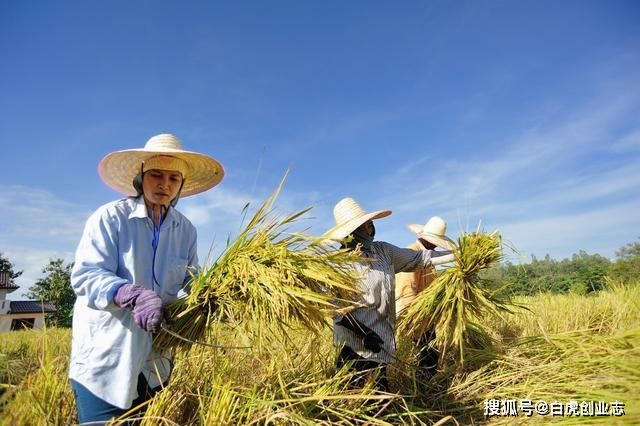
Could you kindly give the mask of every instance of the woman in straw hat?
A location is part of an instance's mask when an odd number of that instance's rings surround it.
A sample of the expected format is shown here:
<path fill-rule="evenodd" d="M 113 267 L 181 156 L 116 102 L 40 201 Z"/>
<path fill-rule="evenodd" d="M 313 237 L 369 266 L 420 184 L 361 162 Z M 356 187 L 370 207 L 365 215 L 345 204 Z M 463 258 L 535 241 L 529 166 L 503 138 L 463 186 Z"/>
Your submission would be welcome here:
<path fill-rule="evenodd" d="M 360 372 L 375 370 L 379 373 L 376 384 L 379 389 L 385 391 L 389 389 L 386 377 L 386 367 L 395 357 L 395 273 L 425 268 L 452 261 L 454 257 L 448 252 L 436 252 L 432 250 L 415 250 L 400 248 L 385 242 L 374 241 L 375 231 L 373 220 L 386 217 L 391 214 L 391 210 L 380 210 L 367 214 L 353 198 L 344 198 L 334 206 L 334 217 L 337 225 L 325 233 L 325 242 L 340 242 L 343 248 L 354 249 L 359 247 L 364 257 L 370 259 L 354 265 L 362 277 L 358 285 L 363 292 L 360 302 L 363 306 L 355 309 L 344 315 L 337 316 L 334 320 L 334 343 L 342 347 L 337 362 L 339 369 L 346 364 L 350 369 Z M 366 373 L 356 376 L 354 383 L 360 387 L 366 379 Z"/>
<path fill-rule="evenodd" d="M 129 197 L 102 206 L 88 219 L 76 253 L 71 279 L 71 284 L 77 296 L 73 313 L 72 347 L 69 373 L 76 400 L 79 422 L 103 422 L 120 415 L 150 398 L 168 379 L 171 367 L 170 357 L 152 350 L 152 333 L 162 325 L 162 305 L 175 299 L 192 273 L 198 268 L 196 230 L 189 220 L 175 209 L 178 198 L 192 195 L 211 189 L 223 179 L 224 171 L 220 163 L 209 156 L 184 150 L 179 140 L 174 135 L 162 134 L 151 138 L 143 148 L 112 152 L 104 157 L 98 167 L 100 176 L 107 185 Z"/>
<path fill-rule="evenodd" d="M 434 266 L 423 269 L 419 269 L 413 272 L 403 272 L 396 274 L 396 310 L 398 317 L 413 302 L 418 294 L 429 286 L 437 276 Z M 446 235 L 447 224 L 441 217 L 433 216 L 424 225 L 414 224 L 408 225 L 409 229 L 416 234 L 417 240 L 407 248 L 414 250 L 434 250 L 438 247 L 445 250 L 451 250 L 452 242 Z M 429 348 L 429 344 L 435 337 L 435 333 L 432 329 L 421 336 L 413 336 L 414 341 L 419 349 L 418 360 L 418 373 L 423 379 L 427 379 L 434 374 L 437 368 L 438 352 L 433 348 Z"/>

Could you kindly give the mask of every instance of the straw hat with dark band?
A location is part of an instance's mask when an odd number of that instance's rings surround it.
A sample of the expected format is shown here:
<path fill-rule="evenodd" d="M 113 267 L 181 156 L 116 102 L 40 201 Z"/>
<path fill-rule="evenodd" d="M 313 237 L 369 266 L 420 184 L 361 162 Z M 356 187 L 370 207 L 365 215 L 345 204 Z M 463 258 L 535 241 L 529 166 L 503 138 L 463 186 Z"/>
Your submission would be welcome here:
<path fill-rule="evenodd" d="M 327 244 L 344 239 L 359 227 L 370 220 L 381 218 L 391 215 L 391 210 L 381 210 L 370 213 L 365 212 L 359 204 L 352 198 L 348 197 L 343 199 L 336 204 L 333 211 L 336 225 L 325 233 L 323 243 Z"/>
<path fill-rule="evenodd" d="M 112 152 L 102 159 L 98 167 L 100 177 L 109 186 L 117 191 L 127 195 L 138 195 L 133 185 L 133 180 L 142 170 L 146 171 L 153 168 L 165 168 L 169 170 L 177 170 L 183 174 L 184 184 L 180 193 L 181 198 L 203 192 L 219 184 L 224 176 L 224 170 L 221 164 L 213 158 L 199 153 L 183 150 L 180 140 L 171 134 L 160 134 L 150 138 L 142 149 L 132 149 Z M 145 167 L 144 162 L 149 162 Z"/>
<path fill-rule="evenodd" d="M 439 247 L 449 250 L 452 248 L 452 240 L 446 236 L 447 223 L 441 218 L 437 216 L 434 216 L 429 219 L 425 225 L 411 224 L 407 226 L 412 232 L 416 233 L 418 237 L 423 239 Z"/>

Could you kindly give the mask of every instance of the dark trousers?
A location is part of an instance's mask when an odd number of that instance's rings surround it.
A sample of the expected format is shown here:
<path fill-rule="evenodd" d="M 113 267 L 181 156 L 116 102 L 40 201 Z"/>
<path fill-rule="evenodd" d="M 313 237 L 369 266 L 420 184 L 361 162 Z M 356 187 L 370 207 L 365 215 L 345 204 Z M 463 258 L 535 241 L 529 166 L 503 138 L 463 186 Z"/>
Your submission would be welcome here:
<path fill-rule="evenodd" d="M 89 422 L 93 425 L 105 425 L 108 421 L 118 417 L 130 410 L 128 409 L 122 409 L 112 405 L 96 396 L 85 387 L 72 379 L 71 382 L 76 404 L 79 424 Z M 144 375 L 140 374 L 138 378 L 137 388 L 138 396 L 132 403 L 132 408 L 152 398 L 163 387 L 150 388 Z M 146 410 L 142 409 L 135 415 L 142 416 Z M 134 424 L 136 423 L 130 422 L 126 424 Z"/>
<path fill-rule="evenodd" d="M 434 330 L 429 330 L 422 335 L 415 342 L 419 352 L 417 361 L 418 367 L 418 375 L 424 379 L 429 378 L 435 374 L 437 370 L 439 357 L 439 352 L 433 348 L 429 348 L 429 343 L 433 341 L 436 336 Z"/>
<path fill-rule="evenodd" d="M 349 370 L 356 372 L 350 380 L 350 386 L 353 388 L 363 388 L 369 376 L 374 376 L 376 390 L 377 389 L 384 392 L 389 392 L 389 385 L 387 377 L 387 369 L 386 365 L 373 361 L 368 360 L 357 354 L 354 350 L 347 346 L 344 346 L 338 356 L 336 364 L 337 368 L 341 370 L 345 365 L 349 366 Z"/>

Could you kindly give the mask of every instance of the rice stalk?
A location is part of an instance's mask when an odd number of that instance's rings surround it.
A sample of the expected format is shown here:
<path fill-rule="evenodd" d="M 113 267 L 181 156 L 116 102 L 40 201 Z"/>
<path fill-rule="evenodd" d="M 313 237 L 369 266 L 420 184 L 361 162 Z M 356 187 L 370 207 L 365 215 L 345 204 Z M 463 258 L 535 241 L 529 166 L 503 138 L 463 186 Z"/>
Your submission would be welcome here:
<path fill-rule="evenodd" d="M 68 330 L 53 328 L 35 332 L 29 330 L 5 333 L 1 340 L 3 344 L 0 353 L 18 343 L 19 350 L 14 355 L 20 354 L 20 365 L 14 364 L 12 368 L 19 368 L 14 373 L 16 377 L 20 377 L 20 381 L 8 388 L 0 397 L 0 425 L 25 425 L 72 424 L 75 418 L 73 398 L 69 381 L 66 376 L 69 352 L 68 339 L 63 338 L 68 335 Z"/>
<path fill-rule="evenodd" d="M 355 284 L 357 278 L 351 264 L 361 260 L 359 253 L 330 249 L 320 244 L 320 240 L 300 233 L 290 233 L 287 229 L 310 209 L 305 209 L 289 215 L 281 216 L 273 215 L 273 205 L 284 183 L 284 178 L 277 189 L 260 207 L 237 238 L 229 244 L 211 268 L 205 269 L 193 278 L 189 295 L 167 305 L 166 310 L 170 318 L 169 329 L 190 341 L 200 342 L 212 340 L 211 333 L 215 324 L 223 321 L 248 331 L 247 323 L 253 320 L 278 324 L 281 328 L 287 328 L 288 324 L 299 323 L 316 334 L 327 325 L 330 317 L 352 306 L 360 293 Z M 190 344 L 162 331 L 155 337 L 154 345 L 160 349 Z"/>
<path fill-rule="evenodd" d="M 398 324 L 401 335 L 422 335 L 429 330 L 435 330 L 437 336 L 430 344 L 440 352 L 441 361 L 450 354 L 459 366 L 464 364 L 465 353 L 472 351 L 480 351 L 492 345 L 493 340 L 489 332 L 490 327 L 484 321 L 490 315 L 500 316 L 505 312 L 511 312 L 512 305 L 494 296 L 485 286 L 480 272 L 501 261 L 503 257 L 501 235 L 496 231 L 486 234 L 479 229 L 472 233 L 463 233 L 458 240 L 458 245 L 453 247 L 453 253 L 456 261 L 454 265 L 441 272 L 431 285 L 417 296 L 399 319 Z"/>

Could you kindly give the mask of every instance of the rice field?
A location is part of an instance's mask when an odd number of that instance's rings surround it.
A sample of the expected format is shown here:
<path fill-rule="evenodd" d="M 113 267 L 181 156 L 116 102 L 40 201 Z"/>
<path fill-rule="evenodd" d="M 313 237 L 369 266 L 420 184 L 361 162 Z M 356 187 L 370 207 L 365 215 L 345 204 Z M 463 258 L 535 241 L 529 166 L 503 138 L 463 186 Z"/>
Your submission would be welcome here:
<path fill-rule="evenodd" d="M 398 360 L 390 367 L 391 394 L 376 393 L 370 388 L 355 391 L 347 386 L 347 374 L 334 369 L 335 352 L 328 327 L 313 335 L 302 325 L 293 323 L 284 328 L 277 324 L 252 324 L 262 332 L 261 344 L 252 346 L 243 333 L 221 323 L 217 335 L 218 341 L 250 348 L 221 350 L 194 343 L 177 356 L 171 383 L 149 403 L 145 415 L 140 419 L 142 425 L 181 425 L 264 424 L 287 425 L 336 424 L 348 425 L 517 424 L 561 423 L 566 424 L 640 424 L 640 283 L 628 286 L 611 285 L 609 289 L 591 296 L 543 294 L 515 301 L 528 308 L 484 319 L 491 327 L 493 345 L 485 350 L 476 350 L 466 355 L 463 367 L 452 358 L 445 358 L 439 372 L 427 383 L 416 380 L 412 342 L 398 338 Z M 51 329 L 5 333 L 0 341 L 0 425 L 66 425 L 75 423 L 74 401 L 66 375 L 70 343 L 70 330 Z"/>

